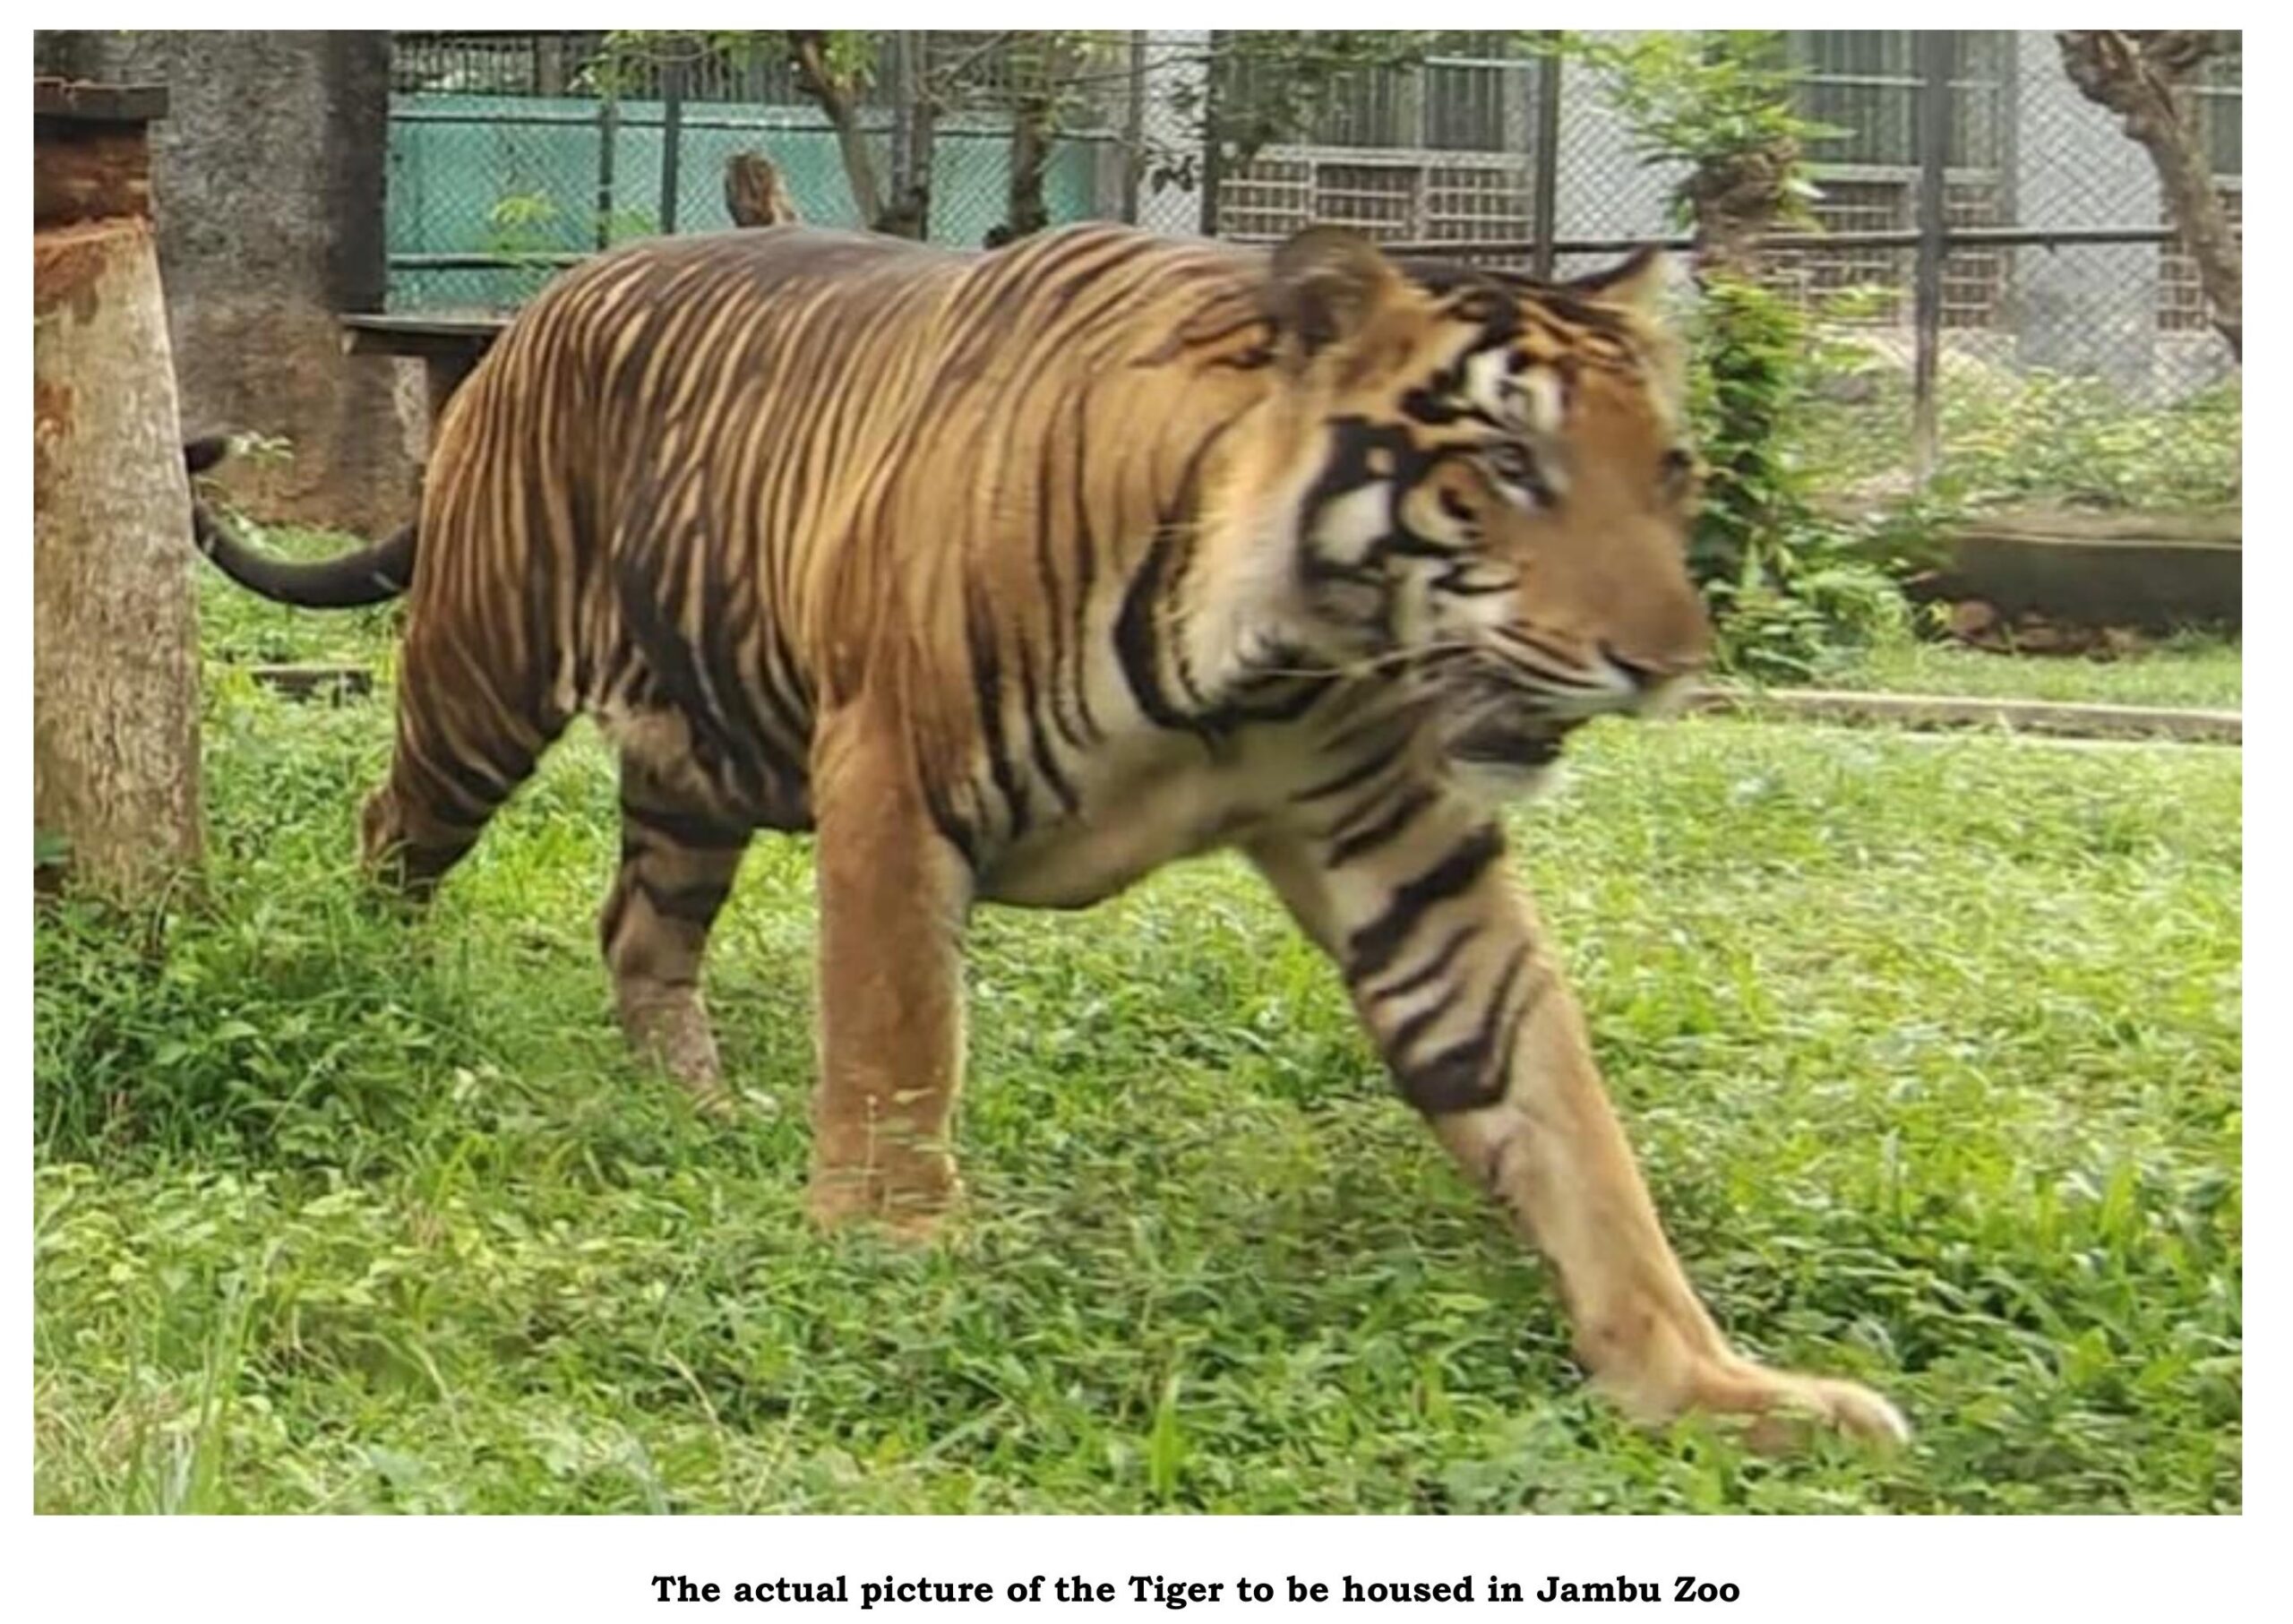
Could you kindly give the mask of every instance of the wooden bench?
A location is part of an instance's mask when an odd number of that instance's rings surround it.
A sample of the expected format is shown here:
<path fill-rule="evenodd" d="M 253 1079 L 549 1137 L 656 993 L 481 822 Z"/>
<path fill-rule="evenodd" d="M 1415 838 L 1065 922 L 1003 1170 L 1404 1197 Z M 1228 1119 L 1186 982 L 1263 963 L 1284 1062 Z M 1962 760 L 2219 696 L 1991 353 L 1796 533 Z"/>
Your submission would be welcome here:
<path fill-rule="evenodd" d="M 340 317 L 347 353 L 417 359 L 423 362 L 429 420 L 434 428 L 450 396 L 469 374 L 511 319 L 508 314 L 496 312 L 437 313 L 417 314 L 357 314 Z"/>

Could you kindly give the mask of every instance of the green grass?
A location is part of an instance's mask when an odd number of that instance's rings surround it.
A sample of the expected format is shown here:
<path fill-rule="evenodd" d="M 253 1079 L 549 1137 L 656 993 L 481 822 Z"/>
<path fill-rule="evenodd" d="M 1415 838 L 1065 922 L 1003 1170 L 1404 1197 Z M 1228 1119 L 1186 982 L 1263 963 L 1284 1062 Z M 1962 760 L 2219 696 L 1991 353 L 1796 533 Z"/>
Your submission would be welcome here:
<path fill-rule="evenodd" d="M 1954 644 L 1897 640 L 1859 652 L 1820 677 L 1823 685 L 1834 688 L 2175 708 L 2237 710 L 2241 706 L 2242 663 L 2239 643 L 2189 633 L 2119 658 L 2005 655 Z"/>
<path fill-rule="evenodd" d="M 238 587 L 203 562 L 195 575 L 202 648 L 212 659 L 237 664 L 335 664 L 373 666 L 386 664 L 395 642 L 402 609 L 395 603 L 361 610 L 320 614 L 270 603 Z M 292 528 L 257 528 L 243 519 L 235 521 L 248 540 L 264 550 L 288 558 L 313 559 L 331 557 L 365 545 L 360 538 L 336 533 Z"/>
<path fill-rule="evenodd" d="M 2213 1511 L 2241 1504 L 2240 757 L 2193 747 L 2061 751 L 1982 737 L 1934 741 L 1712 721 L 1591 730 L 1571 789 L 1521 821 L 1520 860 L 1584 989 L 1596 1040 L 1674 1237 L 1726 1323 L 1762 1354 L 1870 1379 L 1904 1405 L 1921 1436 L 1893 1460 L 1840 1447 L 1771 1463 L 1703 1425 L 1643 1434 L 1584 1394 L 1542 1276 L 1387 1090 L 1329 974 L 1233 862 L 1181 867 L 1087 915 L 983 915 L 972 955 L 972 1075 L 960 1130 L 973 1207 L 953 1242 L 916 1254 L 802 1223 L 813 902 L 803 843 L 760 842 L 714 955 L 713 998 L 751 1114 L 735 1130 L 709 1124 L 620 1049 L 590 923 L 614 857 L 607 760 L 589 738 L 562 751 L 421 924 L 390 918 L 352 877 L 353 809 L 387 747 L 383 704 L 294 707 L 228 676 L 211 683 L 206 737 L 212 866 L 207 900 L 124 923 L 69 905 L 36 925 L 36 1504 L 48 1512 L 150 1511 Z"/>

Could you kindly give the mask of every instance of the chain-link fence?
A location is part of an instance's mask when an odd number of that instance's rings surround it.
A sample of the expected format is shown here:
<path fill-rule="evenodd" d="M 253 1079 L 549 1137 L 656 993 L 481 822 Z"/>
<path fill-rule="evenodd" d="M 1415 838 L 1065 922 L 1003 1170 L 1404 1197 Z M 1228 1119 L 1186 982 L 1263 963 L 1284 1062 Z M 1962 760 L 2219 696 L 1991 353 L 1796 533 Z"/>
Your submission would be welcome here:
<path fill-rule="evenodd" d="M 938 32 L 877 35 L 835 109 L 784 50 L 613 51 L 603 35 L 399 35 L 392 112 L 389 236 L 397 308 L 514 305 L 559 263 L 626 235 L 725 227 L 724 164 L 743 150 L 770 158 L 805 219 L 844 227 L 879 225 L 964 246 L 994 239 L 1033 208 L 1046 224 L 1097 217 L 1251 242 L 1273 242 L 1311 222 L 1344 223 L 1394 245 L 1560 276 L 1597 266 L 1641 241 L 1686 242 L 1673 203 L 1681 171 L 1645 161 L 1605 75 L 1516 32 L 1414 36 L 1405 59 L 1381 60 L 1375 36 L 1351 35 L 1353 57 L 1324 59 L 1297 35 L 1171 31 L 1048 35 Z M 2181 412 L 2235 408 L 2236 371 L 2170 226 L 2149 158 L 2065 73 L 2054 36 L 2044 32 L 1836 30 L 1790 34 L 1801 112 L 1837 133 L 1813 142 L 1813 217 L 1765 245 L 1765 275 L 1819 317 L 1831 436 L 1826 467 L 1846 484 L 1906 484 L 1922 421 L 1946 460 L 2025 456 L 2016 425 L 2042 420 L 2168 436 Z M 2240 62 L 2234 46 L 2210 62 L 2194 99 L 2218 185 L 2233 220 L 2241 215 Z M 2050 448 L 2073 460 L 2085 442 L 2073 433 Z M 1930 278 L 1931 320 L 1919 321 L 1921 272 Z"/>

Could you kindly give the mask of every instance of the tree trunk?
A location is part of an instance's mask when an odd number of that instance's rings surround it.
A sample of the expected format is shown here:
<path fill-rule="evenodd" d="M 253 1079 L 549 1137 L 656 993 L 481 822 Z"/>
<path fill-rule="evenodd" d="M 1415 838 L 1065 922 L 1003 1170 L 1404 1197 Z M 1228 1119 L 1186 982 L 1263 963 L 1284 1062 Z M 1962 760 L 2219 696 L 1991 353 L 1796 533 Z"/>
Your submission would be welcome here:
<path fill-rule="evenodd" d="M 38 880 L 45 887 L 67 872 L 73 884 L 125 901 L 149 894 L 198 861 L 201 845 L 196 630 L 191 576 L 189 505 L 167 329 L 149 206 L 148 160 L 142 122 L 110 115 L 90 123 L 83 110 L 113 92 L 80 86 L 36 91 L 34 624 L 34 811 Z"/>
<path fill-rule="evenodd" d="M 894 186 L 902 202 L 892 212 L 903 216 L 902 219 L 882 221 L 878 228 L 923 240 L 929 237 L 937 118 L 940 108 L 926 33 L 897 34 L 889 44 L 897 69 L 897 102 L 894 136 Z"/>
<path fill-rule="evenodd" d="M 2209 30 L 2063 30 L 2056 34 L 2066 73 L 2088 99 L 2119 116 L 2126 134 L 2143 145 L 2151 157 L 2177 228 L 2195 262 L 2215 326 L 2242 362 L 2242 253 L 2215 188 L 2185 82 L 2217 47 L 2216 37 Z"/>
<path fill-rule="evenodd" d="M 1785 142 L 1766 148 L 1705 159 L 1684 182 L 1681 189 L 1692 211 L 1692 255 L 1699 281 L 1722 274 L 1748 281 L 1756 279 L 1762 239 L 1774 230 L 1787 203 L 1786 184 L 1799 161 L 1796 143 Z"/>
<path fill-rule="evenodd" d="M 884 202 L 873 159 L 859 124 L 851 88 L 835 74 L 827 63 L 825 35 L 819 31 L 790 31 L 789 48 L 801 86 L 827 116 L 836 134 L 839 153 L 859 219 L 872 226 L 884 215 Z"/>
<path fill-rule="evenodd" d="M 1006 223 L 1009 241 L 1043 230 L 1050 221 L 1044 197 L 1044 180 L 1051 156 L 1054 114 L 1048 96 L 1027 95 L 1015 102 L 1010 150 Z"/>

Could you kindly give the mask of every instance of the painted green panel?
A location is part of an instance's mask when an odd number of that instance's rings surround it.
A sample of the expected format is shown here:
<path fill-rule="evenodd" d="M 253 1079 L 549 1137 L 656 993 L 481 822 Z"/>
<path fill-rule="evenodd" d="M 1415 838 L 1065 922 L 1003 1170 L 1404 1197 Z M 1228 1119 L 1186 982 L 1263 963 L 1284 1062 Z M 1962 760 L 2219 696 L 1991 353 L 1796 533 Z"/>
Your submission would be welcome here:
<path fill-rule="evenodd" d="M 391 254 L 587 252 L 597 245 L 601 138 L 597 103 L 588 99 L 426 93 L 392 99 L 386 236 Z M 806 220 L 850 229 L 860 227 L 833 133 L 807 108 L 689 104 L 681 139 L 675 224 L 680 233 L 725 228 L 722 167 L 736 150 L 759 150 L 778 164 Z M 935 133 L 932 240 L 969 247 L 1005 217 L 1009 176 L 1009 129 L 995 121 L 969 120 Z M 607 233 L 615 239 L 659 230 L 663 105 L 633 99 L 620 105 Z M 530 296 L 550 272 L 542 267 L 442 271 L 392 266 L 389 303 L 399 309 L 514 305 Z M 1046 203 L 1055 222 L 1098 215 L 1096 142 L 1081 139 L 1059 143 L 1046 178 Z M 887 137 L 875 137 L 880 174 L 889 179 Z"/>

